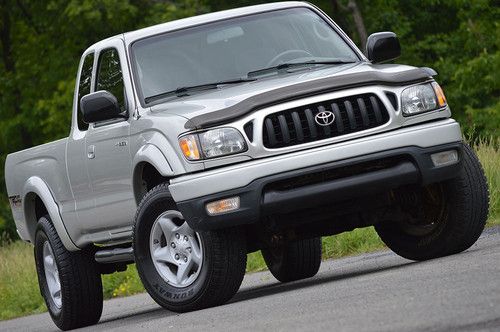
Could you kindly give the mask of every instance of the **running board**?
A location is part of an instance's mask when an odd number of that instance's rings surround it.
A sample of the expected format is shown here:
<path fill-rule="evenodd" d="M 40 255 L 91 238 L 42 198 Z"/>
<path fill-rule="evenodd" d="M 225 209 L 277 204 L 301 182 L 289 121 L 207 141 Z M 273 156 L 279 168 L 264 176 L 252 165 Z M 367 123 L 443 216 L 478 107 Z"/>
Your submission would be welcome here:
<path fill-rule="evenodd" d="M 106 249 L 100 250 L 95 253 L 95 261 L 99 263 L 105 264 L 116 263 L 130 263 L 134 262 L 133 247 L 123 248 Z"/>

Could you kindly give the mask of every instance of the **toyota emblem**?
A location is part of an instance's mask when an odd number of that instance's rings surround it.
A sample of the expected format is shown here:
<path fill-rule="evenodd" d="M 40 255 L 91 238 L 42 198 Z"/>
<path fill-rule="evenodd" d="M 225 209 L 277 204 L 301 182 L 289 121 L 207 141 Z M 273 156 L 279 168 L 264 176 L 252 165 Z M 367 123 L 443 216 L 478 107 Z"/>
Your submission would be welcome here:
<path fill-rule="evenodd" d="M 315 116 L 315 120 L 318 125 L 323 126 L 327 126 L 331 124 L 335 121 L 335 116 L 333 112 L 328 111 L 324 111 L 319 113 Z"/>

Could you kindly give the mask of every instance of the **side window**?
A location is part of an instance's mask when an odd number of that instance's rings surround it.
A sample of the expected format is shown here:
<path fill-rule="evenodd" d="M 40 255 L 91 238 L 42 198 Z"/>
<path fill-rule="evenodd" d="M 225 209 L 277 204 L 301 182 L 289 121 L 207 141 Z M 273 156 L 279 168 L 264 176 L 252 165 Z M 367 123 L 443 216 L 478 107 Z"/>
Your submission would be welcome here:
<path fill-rule="evenodd" d="M 108 49 L 101 52 L 99 57 L 97 75 L 96 87 L 95 91 L 106 90 L 114 95 L 118 101 L 122 112 L 126 110 L 125 106 L 124 85 L 118 51 L 113 48 L 112 49 Z"/>
<path fill-rule="evenodd" d="M 94 52 L 86 56 L 82 67 L 81 72 L 78 91 L 77 114 L 77 123 L 79 130 L 84 131 L 88 130 L 88 124 L 83 122 L 83 115 L 80 106 L 80 101 L 82 97 L 90 93 L 91 87 L 91 83 L 92 73 L 94 58 Z"/>

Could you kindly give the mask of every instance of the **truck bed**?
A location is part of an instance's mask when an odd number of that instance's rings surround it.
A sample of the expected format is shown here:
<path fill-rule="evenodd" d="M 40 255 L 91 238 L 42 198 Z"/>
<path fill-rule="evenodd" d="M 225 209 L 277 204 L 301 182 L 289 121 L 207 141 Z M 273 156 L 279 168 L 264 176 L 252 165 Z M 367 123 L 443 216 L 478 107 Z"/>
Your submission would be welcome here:
<path fill-rule="evenodd" d="M 19 235 L 25 240 L 29 239 L 28 230 L 22 228 L 20 221 L 24 221 L 26 217 L 22 208 L 22 203 L 27 193 L 25 187 L 30 179 L 38 178 L 45 182 L 50 190 L 56 201 L 62 203 L 72 199 L 72 194 L 68 179 L 66 165 L 66 152 L 67 138 L 59 140 L 7 155 L 5 170 L 5 175 L 7 191 L 12 204 L 12 199 L 20 199 L 18 206 L 12 206 L 13 213 L 18 229 Z"/>

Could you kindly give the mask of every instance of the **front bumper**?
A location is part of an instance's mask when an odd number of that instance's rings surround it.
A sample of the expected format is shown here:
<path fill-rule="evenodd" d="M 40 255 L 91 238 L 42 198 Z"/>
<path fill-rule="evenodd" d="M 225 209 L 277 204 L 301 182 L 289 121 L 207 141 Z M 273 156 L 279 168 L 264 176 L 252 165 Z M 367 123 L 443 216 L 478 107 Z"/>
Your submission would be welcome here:
<path fill-rule="evenodd" d="M 197 174 L 181 177 L 173 180 L 169 188 L 180 210 L 192 228 L 196 230 L 216 229 L 257 222 L 264 216 L 282 212 L 287 212 L 386 190 L 409 184 L 426 184 L 440 181 L 454 177 L 459 170 L 459 163 L 444 167 L 435 167 L 430 158 L 433 153 L 454 149 L 461 153 L 461 132 L 458 124 L 452 120 L 444 120 L 411 127 L 338 144 L 230 166 Z M 234 212 L 210 217 L 205 210 L 206 204 L 221 199 L 235 196 L 240 196 L 240 208 Z M 284 187 L 276 188 L 275 184 L 293 180 L 305 175 L 314 177 L 326 171 L 328 175 L 323 180 L 288 189 Z M 345 173 L 344 169 L 361 167 L 361 171 L 356 174 Z M 370 166 L 363 171 L 363 165 L 375 164 L 385 165 L 375 168 Z M 331 175 L 337 173 L 346 175 L 340 178 Z"/>

